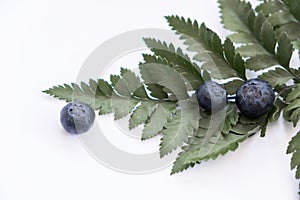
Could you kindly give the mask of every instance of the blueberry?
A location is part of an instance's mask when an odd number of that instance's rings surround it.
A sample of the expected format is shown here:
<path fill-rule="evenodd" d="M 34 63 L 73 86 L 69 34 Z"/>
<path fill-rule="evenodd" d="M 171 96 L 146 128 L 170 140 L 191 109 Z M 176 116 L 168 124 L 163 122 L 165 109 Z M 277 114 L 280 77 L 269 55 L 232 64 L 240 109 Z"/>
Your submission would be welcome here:
<path fill-rule="evenodd" d="M 251 79 L 247 81 L 244 82 L 238 89 L 236 93 L 236 103 L 240 111 L 245 115 L 252 118 L 260 116 L 268 112 L 272 109 L 275 98 L 275 94 L 273 90 L 271 84 L 266 81 L 257 78 L 255 79 Z"/>
<path fill-rule="evenodd" d="M 209 112 L 216 112 L 222 110 L 227 104 L 227 94 L 224 85 L 219 84 L 213 81 L 206 81 L 200 85 L 196 91 L 196 95 L 198 102 L 199 106 L 203 108 L 205 110 Z"/>
<path fill-rule="evenodd" d="M 71 102 L 73 103 L 69 103 L 65 106 L 63 108 L 60 113 L 60 120 L 63 127 L 67 132 L 74 134 L 80 134 L 88 131 L 92 126 L 94 122 L 95 116 L 95 114 L 92 108 L 88 105 L 84 103 L 78 102 Z"/>

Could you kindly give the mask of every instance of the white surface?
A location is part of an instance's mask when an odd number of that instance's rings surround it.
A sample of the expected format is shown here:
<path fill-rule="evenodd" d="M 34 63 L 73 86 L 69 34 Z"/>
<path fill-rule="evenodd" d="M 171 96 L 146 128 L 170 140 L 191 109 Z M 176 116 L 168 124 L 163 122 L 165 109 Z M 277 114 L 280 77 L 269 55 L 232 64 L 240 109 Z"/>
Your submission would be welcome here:
<path fill-rule="evenodd" d="M 210 161 L 175 176 L 169 176 L 170 168 L 152 174 L 142 175 L 131 175 L 119 173 L 105 167 L 94 160 L 85 150 L 77 137 L 66 134 L 60 126 L 58 116 L 64 102 L 52 99 L 40 92 L 53 85 L 75 81 L 78 71 L 90 52 L 107 39 L 122 32 L 142 28 L 168 28 L 163 16 L 171 14 L 176 14 L 198 19 L 199 22 L 205 21 L 208 26 L 217 32 L 224 38 L 226 32 L 221 28 L 218 10 L 216 1 L 160 1 L 156 0 L 146 1 L 129 0 L 125 1 L 98 1 L 94 0 L 78 1 L 65 0 L 61 1 L 39 0 L 17 1 L 1 0 L 0 5 L 0 30 L 1 105 L 0 174 L 0 200 L 32 199 L 37 200 L 70 199 L 74 200 L 85 199 L 129 199 L 133 200 L 173 199 L 238 200 L 268 199 L 277 200 L 287 199 L 292 200 L 299 199 L 296 193 L 298 185 L 289 167 L 290 158 L 284 154 L 288 141 L 296 131 L 291 125 L 281 121 L 269 127 L 266 138 L 261 138 L 257 135 L 242 144 L 238 150 L 214 161 Z M 158 141 L 152 140 L 146 146 L 157 145 Z M 108 123 L 108 117 L 103 117 L 103 123 Z M 141 146 L 140 142 L 136 139 L 136 145 Z M 135 64 L 140 60 L 134 60 Z"/>

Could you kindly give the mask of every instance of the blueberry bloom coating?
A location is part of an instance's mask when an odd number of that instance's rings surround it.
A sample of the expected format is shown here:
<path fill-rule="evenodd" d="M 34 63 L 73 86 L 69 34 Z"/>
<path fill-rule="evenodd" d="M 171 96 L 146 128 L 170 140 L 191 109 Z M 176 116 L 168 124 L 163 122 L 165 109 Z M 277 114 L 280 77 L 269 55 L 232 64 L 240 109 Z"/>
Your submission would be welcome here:
<path fill-rule="evenodd" d="M 273 90 L 271 85 L 267 81 L 256 78 L 257 79 L 251 79 L 247 81 L 244 82 L 238 89 L 236 93 L 236 104 L 241 112 L 245 115 L 252 118 L 260 116 L 268 112 L 272 109 L 275 98 L 275 94 Z"/>
<path fill-rule="evenodd" d="M 73 103 L 69 103 L 65 106 L 63 108 L 60 113 L 60 120 L 63 127 L 67 132 L 74 134 L 80 134 L 88 131 L 92 126 L 94 124 L 95 114 L 94 110 L 88 105 L 84 103 L 78 102 L 71 102 Z"/>
<path fill-rule="evenodd" d="M 209 112 L 216 112 L 222 110 L 227 104 L 227 94 L 224 85 L 219 84 L 213 81 L 206 81 L 200 85 L 196 91 L 196 95 L 198 102 L 199 106 L 203 108 L 205 110 Z"/>

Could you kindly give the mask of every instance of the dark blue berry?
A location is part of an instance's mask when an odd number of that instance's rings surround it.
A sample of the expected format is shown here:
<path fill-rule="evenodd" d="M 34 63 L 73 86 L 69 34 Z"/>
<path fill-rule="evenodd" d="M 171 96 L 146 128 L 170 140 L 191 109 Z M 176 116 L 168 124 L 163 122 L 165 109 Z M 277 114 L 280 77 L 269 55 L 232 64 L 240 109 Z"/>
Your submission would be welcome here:
<path fill-rule="evenodd" d="M 236 103 L 240 111 L 245 115 L 252 118 L 260 116 L 268 112 L 272 109 L 275 98 L 275 94 L 273 90 L 271 84 L 266 81 L 259 79 L 255 78 L 257 79 L 251 79 L 247 81 L 244 82 L 238 89 L 236 93 Z"/>
<path fill-rule="evenodd" d="M 209 112 L 216 112 L 222 110 L 227 104 L 227 94 L 224 86 L 213 81 L 206 81 L 200 85 L 196 91 L 196 95 L 198 102 L 199 106 L 203 108 L 205 110 Z"/>
<path fill-rule="evenodd" d="M 94 110 L 88 105 L 84 103 L 78 102 L 71 102 L 73 103 L 69 103 L 65 106 L 63 108 L 60 113 L 60 120 L 63 127 L 67 132 L 74 134 L 80 134 L 88 131 L 92 126 L 94 122 L 95 116 Z"/>

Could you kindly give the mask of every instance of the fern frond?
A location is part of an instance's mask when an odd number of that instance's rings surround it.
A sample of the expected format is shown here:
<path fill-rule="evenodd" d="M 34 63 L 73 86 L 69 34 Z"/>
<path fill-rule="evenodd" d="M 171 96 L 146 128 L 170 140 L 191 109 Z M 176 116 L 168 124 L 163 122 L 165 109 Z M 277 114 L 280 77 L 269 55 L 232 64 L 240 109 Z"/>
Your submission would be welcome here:
<path fill-rule="evenodd" d="M 256 14 L 249 3 L 239 0 L 219 0 L 224 27 L 235 32 L 232 36 L 228 36 L 235 42 L 242 43 L 244 44 L 236 50 L 246 59 L 246 67 L 251 70 L 257 71 L 265 69 L 275 65 L 282 65 L 274 70 L 269 70 L 268 72 L 264 72 L 260 77 L 270 82 L 274 87 L 284 85 L 290 80 L 300 81 L 300 77 L 290 67 L 290 62 L 293 51 L 293 41 L 285 31 L 280 32 L 276 31 L 276 35 L 274 30 L 277 26 L 282 25 L 279 21 L 277 25 L 275 22 L 270 21 L 270 17 L 274 16 L 275 13 L 281 13 L 284 8 L 286 12 L 290 12 L 281 1 L 265 1 L 258 6 L 256 10 L 261 13 Z M 239 23 L 234 23 L 238 19 L 232 19 L 233 15 L 238 18 Z"/>
<path fill-rule="evenodd" d="M 204 118 L 201 118 L 198 130 L 193 137 L 190 137 L 188 141 L 186 146 L 182 147 L 183 151 L 179 154 L 175 162 L 174 162 L 171 174 L 175 174 L 195 165 L 196 164 L 209 159 L 216 159 L 220 155 L 225 155 L 229 151 L 233 151 L 237 149 L 239 143 L 240 143 L 250 136 L 245 132 L 246 129 L 242 130 L 243 134 L 235 134 L 230 127 L 230 132 L 223 134 L 222 133 L 224 130 L 224 125 L 226 126 L 227 122 L 233 126 L 236 126 L 238 122 L 238 116 L 234 110 L 235 106 L 229 105 L 229 108 L 226 113 L 227 116 L 224 123 L 220 118 L 220 116 L 201 116 Z"/>
<path fill-rule="evenodd" d="M 189 142 L 189 146 L 184 146 L 184 151 L 179 154 L 174 163 L 172 169 L 171 174 L 177 173 L 187 169 L 188 167 L 192 167 L 196 164 L 198 164 L 203 161 L 210 159 L 216 159 L 220 155 L 225 155 L 229 151 L 233 151 L 238 148 L 238 144 L 247 139 L 248 135 L 238 135 L 230 133 L 226 136 L 222 136 L 221 132 L 215 132 L 213 136 L 210 138 L 210 142 L 206 143 L 202 145 L 205 139 L 205 135 L 208 130 L 199 128 L 197 135 L 193 139 L 193 140 Z"/>
<path fill-rule="evenodd" d="M 167 63 L 173 63 L 168 65 L 171 67 L 174 67 L 174 69 L 184 76 L 184 77 L 192 87 L 193 90 L 197 89 L 198 87 L 203 81 L 201 74 L 200 68 L 196 63 L 192 62 L 187 54 L 184 54 L 180 48 L 175 49 L 175 48 L 173 44 L 169 44 L 169 46 L 166 42 L 162 42 L 156 39 L 144 38 L 144 40 L 148 48 L 150 48 L 153 53 L 154 51 L 154 55 L 166 59 Z"/>
<path fill-rule="evenodd" d="M 61 100 L 66 100 L 67 102 L 74 101 L 79 101 L 87 104 L 91 106 L 96 110 L 101 110 L 99 114 L 106 114 L 112 112 L 111 97 L 106 95 L 112 94 L 112 89 L 110 85 L 105 81 L 101 79 L 97 81 L 91 79 L 89 82 L 89 85 L 83 82 L 81 83 L 81 87 L 78 85 L 74 83 L 70 84 L 71 85 L 66 84 L 57 86 L 54 86 L 44 91 L 43 92 Z"/>
<path fill-rule="evenodd" d="M 300 5 L 299 1 L 295 0 L 290 0 L 284 1 L 275 0 L 271 1 L 266 1 L 260 4 L 256 9 L 258 12 L 262 12 L 267 18 L 267 19 L 272 25 L 276 30 L 277 36 L 278 37 L 283 33 L 287 34 L 291 41 L 299 40 L 300 38 L 300 15 L 299 13 Z"/>
<path fill-rule="evenodd" d="M 160 133 L 164 128 L 167 123 L 172 121 L 172 116 L 175 115 L 176 104 L 167 102 L 163 102 L 158 104 L 155 110 L 149 119 L 149 121 L 145 123 L 144 130 L 143 128 L 142 135 L 142 140 L 145 140 L 153 137 Z"/>
<path fill-rule="evenodd" d="M 111 75 L 111 84 L 104 80 L 103 79 L 95 80 L 90 79 L 88 84 L 83 82 L 79 85 L 74 83 L 55 86 L 47 90 L 43 91 L 48 94 L 59 99 L 68 101 L 79 101 L 91 105 L 95 110 L 99 110 L 99 114 L 105 114 L 113 112 L 115 121 L 130 114 L 129 124 L 129 128 L 132 129 L 141 124 L 145 124 L 143 131 L 142 138 L 144 140 L 153 137 L 162 131 L 167 123 L 168 122 L 172 121 L 172 114 L 175 113 L 177 102 L 172 102 L 166 99 L 165 101 L 161 101 L 153 99 L 152 96 L 148 96 L 143 84 L 137 76 L 131 71 L 127 69 L 121 68 L 121 75 Z M 148 85 L 148 87 L 152 88 L 152 94 L 159 94 L 162 86 L 154 83 Z M 168 94 L 164 93 L 162 99 L 168 98 Z M 146 76 L 144 70 L 143 72 L 144 76 Z M 180 84 L 184 87 L 183 83 Z"/>
<path fill-rule="evenodd" d="M 272 24 L 274 26 L 278 26 L 295 22 L 298 23 L 299 19 L 299 12 L 295 12 L 300 10 L 300 3 L 294 0 L 282 1 L 277 0 L 273 0 L 271 1 L 266 1 L 260 4 L 256 9 L 257 12 L 261 12 L 268 17 L 268 19 Z"/>
<path fill-rule="evenodd" d="M 160 147 L 160 154 L 162 158 L 164 156 L 181 146 L 188 141 L 188 138 L 194 134 L 195 130 L 197 130 L 199 123 L 200 116 L 198 103 L 193 102 L 189 100 L 182 100 L 184 101 L 179 101 L 179 104 L 181 109 L 177 111 L 175 116 L 173 120 L 165 125 L 166 129 L 162 131 L 163 136 L 161 140 Z"/>
<path fill-rule="evenodd" d="M 174 69 L 174 66 L 169 66 L 174 64 L 168 63 L 167 60 L 163 59 L 159 57 L 147 56 L 147 58 L 151 58 L 151 61 L 147 60 L 146 61 L 146 62 L 140 64 L 140 71 L 145 84 L 152 84 L 154 83 L 162 86 L 169 89 L 176 97 L 176 98 L 180 100 L 189 98 L 189 96 L 187 92 L 187 88 L 184 81 L 183 77 Z"/>
<path fill-rule="evenodd" d="M 129 130 L 144 124 L 141 139 L 145 140 L 161 134 L 160 151 L 160 156 L 163 157 L 177 149 L 182 149 L 173 165 L 172 174 L 182 171 L 203 161 L 216 158 L 238 148 L 239 144 L 255 133 L 261 130 L 261 136 L 265 136 L 268 123 L 279 119 L 281 112 L 286 120 L 292 122 L 296 126 L 300 119 L 300 70 L 290 66 L 292 55 L 295 49 L 300 50 L 300 31 L 299 14 L 300 4 L 299 0 L 265 0 L 254 11 L 250 3 L 240 0 L 218 0 L 221 9 L 223 26 L 233 32 L 222 42 L 219 36 L 203 24 L 199 25 L 197 21 L 176 16 L 170 16 L 166 17 L 169 24 L 177 33 L 187 46 L 187 50 L 196 53 L 192 59 L 179 48 L 175 48 L 173 44 L 145 37 L 144 41 L 152 53 L 143 55 L 144 61 L 139 64 L 140 76 L 125 68 L 121 68 L 119 75 L 110 75 L 110 83 L 102 79 L 92 80 L 87 83 L 57 85 L 43 92 L 65 101 L 80 101 L 90 105 L 101 114 L 113 113 L 115 121 L 129 115 Z M 217 113 L 208 113 L 201 109 L 192 91 L 196 90 L 203 81 L 218 79 L 225 83 L 228 94 L 234 94 L 246 78 L 246 69 L 257 71 L 265 70 L 259 77 L 271 83 L 277 95 L 272 110 L 262 116 L 255 118 L 249 118 L 239 112 L 235 104 L 230 101 L 225 109 Z M 296 170 L 296 178 L 300 179 L 300 131 L 289 143 L 287 153 L 292 154 L 291 168 Z M 268 68 L 276 65 L 272 70 Z M 293 84 L 289 85 L 292 79 Z"/>
<path fill-rule="evenodd" d="M 300 12 L 299 14 L 300 6 L 300 2 L 297 0 L 283 0 L 283 1 L 289 9 L 295 18 L 299 21 L 300 21 Z"/>
<path fill-rule="evenodd" d="M 287 83 L 289 81 L 295 77 L 290 73 L 287 71 L 283 69 L 278 67 L 273 70 L 269 70 L 268 72 L 263 73 L 258 77 L 260 78 L 267 81 L 274 87 L 278 86 L 279 85 L 283 85 Z"/>
<path fill-rule="evenodd" d="M 300 179 L 300 132 L 298 132 L 291 140 L 289 143 L 287 150 L 287 154 L 292 154 L 291 163 L 291 170 L 296 169 L 296 176 L 295 174 L 296 179 Z"/>
<path fill-rule="evenodd" d="M 271 1 L 266 1 L 260 4 L 256 9 L 257 12 L 261 12 L 266 16 L 267 16 L 269 22 L 275 27 L 282 26 L 282 25 L 296 22 L 297 23 L 298 22 L 290 11 L 290 8 L 282 1 L 277 0 L 273 0 Z"/>
<path fill-rule="evenodd" d="M 262 14 L 256 15 L 250 3 L 238 0 L 219 0 L 222 16 L 222 22 L 224 25 L 224 27 L 234 32 L 234 34 L 228 36 L 234 42 L 244 44 L 236 50 L 247 59 L 246 62 L 246 68 L 257 71 L 279 64 L 275 56 L 275 47 L 277 40 L 275 34 L 271 25 Z"/>
<path fill-rule="evenodd" d="M 284 109 L 283 115 L 284 119 L 290 122 L 293 122 L 293 124 L 295 127 L 300 119 L 300 87 L 297 83 L 290 93 L 289 92 L 285 100 L 288 104 Z"/>
<path fill-rule="evenodd" d="M 150 117 L 155 110 L 157 105 L 154 101 L 143 101 L 132 113 L 130 117 L 129 124 L 129 128 L 130 130 L 136 127 L 141 124 L 145 123 Z"/>
<path fill-rule="evenodd" d="M 166 18 L 169 24 L 176 33 L 180 34 L 180 38 L 185 41 L 184 44 L 188 45 L 188 50 L 192 51 L 197 53 L 194 58 L 196 60 L 204 63 L 201 68 L 210 72 L 211 76 L 218 79 L 224 79 L 232 77 L 238 77 L 245 80 L 245 76 L 243 73 L 237 73 L 235 69 L 240 68 L 240 72 L 242 72 L 244 67 L 243 62 L 240 62 L 240 56 L 235 51 L 235 49 L 229 48 L 224 49 L 221 40 L 217 34 L 208 28 L 203 23 L 199 28 L 197 20 L 192 22 L 190 19 L 184 19 L 186 18 L 175 16 L 168 16 Z M 233 51 L 231 52 L 227 52 L 227 54 L 233 55 L 234 62 L 230 62 L 226 59 L 225 54 L 226 51 Z"/>

